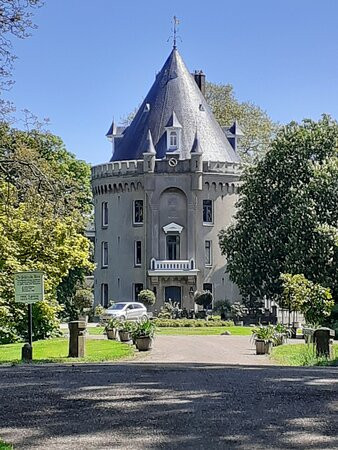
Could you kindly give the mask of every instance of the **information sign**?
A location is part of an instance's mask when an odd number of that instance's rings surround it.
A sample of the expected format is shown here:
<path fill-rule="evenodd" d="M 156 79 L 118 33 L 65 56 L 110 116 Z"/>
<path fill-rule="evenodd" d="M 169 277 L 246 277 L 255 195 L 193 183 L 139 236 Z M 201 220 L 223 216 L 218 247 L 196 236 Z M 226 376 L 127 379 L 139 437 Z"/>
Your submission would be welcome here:
<path fill-rule="evenodd" d="M 15 301 L 20 303 L 31 304 L 43 300 L 44 296 L 44 291 L 43 272 L 22 272 L 14 274 L 15 290 Z"/>

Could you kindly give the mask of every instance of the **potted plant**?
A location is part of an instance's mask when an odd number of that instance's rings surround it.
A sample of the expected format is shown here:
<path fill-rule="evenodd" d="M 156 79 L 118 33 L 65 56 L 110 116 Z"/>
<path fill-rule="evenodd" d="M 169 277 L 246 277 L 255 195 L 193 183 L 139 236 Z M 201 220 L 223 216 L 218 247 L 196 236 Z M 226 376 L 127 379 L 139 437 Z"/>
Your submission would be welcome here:
<path fill-rule="evenodd" d="M 137 324 L 132 333 L 133 340 L 136 346 L 139 351 L 147 351 L 152 348 L 155 329 L 155 324 L 148 319 L 148 320 L 137 323 Z"/>
<path fill-rule="evenodd" d="M 270 354 L 273 343 L 275 339 L 275 328 L 271 325 L 266 326 L 262 326 L 256 327 L 252 330 L 252 338 L 254 339 L 256 347 L 256 355 L 265 354 Z"/>
<path fill-rule="evenodd" d="M 82 320 L 88 322 L 88 317 L 87 313 L 89 312 L 91 307 L 92 307 L 94 298 L 92 290 L 90 288 L 83 286 L 79 286 L 76 290 L 73 300 L 73 305 L 74 311 L 77 316 L 77 320 Z"/>
<path fill-rule="evenodd" d="M 203 316 L 205 317 L 202 317 L 207 319 L 207 312 L 208 308 L 212 305 L 213 298 L 213 294 L 210 291 L 206 290 L 201 292 L 197 291 L 195 292 L 194 297 L 194 302 L 198 305 L 203 307 L 203 314 L 200 315 Z"/>
<path fill-rule="evenodd" d="M 125 321 L 121 322 L 121 320 L 118 326 L 119 333 L 119 337 L 121 342 L 130 342 L 132 339 L 132 333 L 135 327 L 135 324 L 131 322 Z"/>
<path fill-rule="evenodd" d="M 111 318 L 107 323 L 105 327 L 105 331 L 108 339 L 110 340 L 114 340 L 118 339 L 118 335 L 120 322 L 117 318 Z"/>
<path fill-rule="evenodd" d="M 243 326 L 243 320 L 242 320 L 247 311 L 246 307 L 242 304 L 238 302 L 235 302 L 235 303 L 231 305 L 231 313 L 234 319 L 235 323 L 235 325 L 242 326 Z"/>
<path fill-rule="evenodd" d="M 278 346 L 278 345 L 282 345 L 287 343 L 287 338 L 291 338 L 291 330 L 287 327 L 285 325 L 278 323 L 274 328 L 275 332 L 275 336 L 273 341 L 273 345 Z"/>

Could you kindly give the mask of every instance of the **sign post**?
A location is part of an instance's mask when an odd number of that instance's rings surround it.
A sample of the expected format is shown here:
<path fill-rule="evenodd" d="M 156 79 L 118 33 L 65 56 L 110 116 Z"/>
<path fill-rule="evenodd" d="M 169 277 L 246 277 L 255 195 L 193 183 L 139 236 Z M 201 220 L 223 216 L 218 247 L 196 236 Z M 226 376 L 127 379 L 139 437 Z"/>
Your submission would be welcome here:
<path fill-rule="evenodd" d="M 22 349 L 22 359 L 27 361 L 32 360 L 32 334 L 33 336 L 32 327 L 32 304 L 36 302 L 44 300 L 44 281 L 42 272 L 21 272 L 14 275 L 15 293 L 15 301 L 19 303 L 24 303 L 28 305 L 28 343 L 25 344 Z"/>

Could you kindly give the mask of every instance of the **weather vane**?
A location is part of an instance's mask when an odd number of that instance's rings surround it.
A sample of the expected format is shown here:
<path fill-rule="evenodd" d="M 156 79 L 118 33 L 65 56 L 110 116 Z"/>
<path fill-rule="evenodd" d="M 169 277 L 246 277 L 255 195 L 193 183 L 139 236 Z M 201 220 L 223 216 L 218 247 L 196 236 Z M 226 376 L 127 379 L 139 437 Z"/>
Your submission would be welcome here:
<path fill-rule="evenodd" d="M 173 35 L 168 38 L 167 42 L 171 39 L 173 39 L 173 48 L 176 49 L 176 45 L 177 39 L 180 39 L 182 43 L 182 41 L 181 37 L 177 34 L 178 32 L 179 19 L 175 16 L 173 18 L 173 30 L 172 28 Z"/>

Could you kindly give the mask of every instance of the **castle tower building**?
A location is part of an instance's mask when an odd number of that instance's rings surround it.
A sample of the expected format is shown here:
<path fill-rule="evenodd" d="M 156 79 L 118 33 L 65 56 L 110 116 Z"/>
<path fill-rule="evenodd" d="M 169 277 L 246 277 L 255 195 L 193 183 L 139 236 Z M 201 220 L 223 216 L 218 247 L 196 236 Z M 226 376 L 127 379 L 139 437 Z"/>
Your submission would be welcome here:
<path fill-rule="evenodd" d="M 113 144 L 113 154 L 110 162 L 92 167 L 92 187 L 94 196 L 96 239 L 95 303 L 107 306 L 110 301 L 136 301 L 139 291 L 148 288 L 155 292 L 157 299 L 154 309 L 159 310 L 165 300 L 171 299 L 187 309 L 193 308 L 193 295 L 196 290 L 211 290 L 215 300 L 238 300 L 238 289 L 230 282 L 225 270 L 225 258 L 221 255 L 218 243 L 218 232 L 229 225 L 233 219 L 240 175 L 240 161 L 236 150 L 237 140 L 240 133 L 236 131 L 236 123 L 232 128 L 222 129 L 216 121 L 204 97 L 205 75 L 200 70 L 191 75 L 175 47 L 168 58 L 132 122 L 126 129 L 118 127 L 113 123 L 107 135 Z"/>

